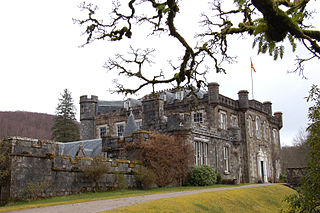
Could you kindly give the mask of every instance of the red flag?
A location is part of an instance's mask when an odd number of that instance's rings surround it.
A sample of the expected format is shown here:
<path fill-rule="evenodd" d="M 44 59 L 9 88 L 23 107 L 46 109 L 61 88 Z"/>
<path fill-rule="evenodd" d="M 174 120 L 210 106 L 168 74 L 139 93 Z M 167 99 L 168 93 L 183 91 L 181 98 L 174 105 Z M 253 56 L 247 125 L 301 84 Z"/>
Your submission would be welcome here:
<path fill-rule="evenodd" d="M 251 62 L 251 70 L 252 68 L 255 73 L 256 71 L 253 65 L 252 60 Z"/>

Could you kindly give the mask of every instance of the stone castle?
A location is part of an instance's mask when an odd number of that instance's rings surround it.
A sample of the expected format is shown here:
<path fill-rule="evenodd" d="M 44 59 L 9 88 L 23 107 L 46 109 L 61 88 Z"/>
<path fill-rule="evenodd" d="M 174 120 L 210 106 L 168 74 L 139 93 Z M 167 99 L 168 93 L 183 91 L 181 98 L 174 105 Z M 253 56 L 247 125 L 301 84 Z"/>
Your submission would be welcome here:
<path fill-rule="evenodd" d="M 244 182 L 275 182 L 279 180 L 280 172 L 280 136 L 279 131 L 282 127 L 282 112 L 272 113 L 272 103 L 249 100 L 247 90 L 238 91 L 238 101 L 224 96 L 219 93 L 219 83 L 209 83 L 206 91 L 198 91 L 195 97 L 190 91 L 177 89 L 158 92 L 156 94 L 148 95 L 138 100 L 130 98 L 124 101 L 100 101 L 97 96 L 80 96 L 80 119 L 81 123 L 80 130 L 81 140 L 86 140 L 102 138 L 102 152 L 106 158 L 119 158 L 118 154 L 124 142 L 133 142 L 139 130 L 158 131 L 163 133 L 184 135 L 194 147 L 194 165 L 209 165 L 221 173 L 223 179 L 237 183 Z"/>

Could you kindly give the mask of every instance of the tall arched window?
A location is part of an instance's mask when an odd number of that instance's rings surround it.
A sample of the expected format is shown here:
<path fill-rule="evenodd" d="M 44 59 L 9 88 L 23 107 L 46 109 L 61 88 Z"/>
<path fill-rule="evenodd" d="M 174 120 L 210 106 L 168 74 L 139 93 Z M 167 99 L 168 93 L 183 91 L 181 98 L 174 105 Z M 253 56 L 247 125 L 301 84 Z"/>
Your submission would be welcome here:
<path fill-rule="evenodd" d="M 261 133 L 260 128 L 261 130 L 260 124 L 261 126 L 260 121 L 260 119 L 257 115 L 256 117 L 255 127 L 256 129 L 256 136 L 259 140 L 261 137 Z"/>
<path fill-rule="evenodd" d="M 268 135 L 267 131 L 268 127 L 267 128 L 267 123 L 265 120 L 263 123 L 263 136 L 265 140 L 268 140 Z"/>
<path fill-rule="evenodd" d="M 229 171 L 229 148 L 228 146 L 224 146 L 223 152 L 224 162 L 224 167 L 225 173 L 228 173 Z"/>
<path fill-rule="evenodd" d="M 272 133 L 273 131 L 273 141 L 276 145 L 278 142 L 278 133 L 276 129 L 273 129 Z"/>
<path fill-rule="evenodd" d="M 253 135 L 252 121 L 252 117 L 250 115 L 248 118 L 248 132 L 250 137 L 254 136 Z"/>

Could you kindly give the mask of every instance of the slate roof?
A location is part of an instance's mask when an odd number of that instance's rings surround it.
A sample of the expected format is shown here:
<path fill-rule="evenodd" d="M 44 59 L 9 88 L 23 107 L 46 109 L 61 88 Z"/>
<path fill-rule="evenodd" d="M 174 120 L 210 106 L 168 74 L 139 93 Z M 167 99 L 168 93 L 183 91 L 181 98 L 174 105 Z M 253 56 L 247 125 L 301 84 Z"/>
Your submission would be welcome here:
<path fill-rule="evenodd" d="M 125 137 L 130 135 L 134 132 L 138 130 L 138 128 L 136 122 L 132 113 L 132 110 L 131 110 L 125 127 L 124 134 Z"/>
<path fill-rule="evenodd" d="M 59 154 L 62 155 L 69 155 L 73 157 L 75 157 L 80 148 L 81 144 L 83 146 L 83 150 L 85 154 L 85 156 L 90 157 L 94 157 L 98 156 L 101 152 L 102 148 L 102 139 L 95 139 L 91 140 L 86 140 L 73 142 L 69 142 L 65 143 L 57 142 L 59 149 Z"/>
<path fill-rule="evenodd" d="M 124 104 L 124 101 L 98 101 L 98 113 L 101 112 L 99 113 L 103 112 L 107 112 L 123 108 Z"/>

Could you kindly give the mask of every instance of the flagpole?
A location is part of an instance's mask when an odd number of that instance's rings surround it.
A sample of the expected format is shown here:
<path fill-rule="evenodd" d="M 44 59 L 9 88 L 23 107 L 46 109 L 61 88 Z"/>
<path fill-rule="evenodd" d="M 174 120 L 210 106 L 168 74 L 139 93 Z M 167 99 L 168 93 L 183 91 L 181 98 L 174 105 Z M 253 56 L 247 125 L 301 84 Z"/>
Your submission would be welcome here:
<path fill-rule="evenodd" d="M 253 81 L 252 68 L 253 70 L 252 65 L 253 67 L 251 56 L 250 58 L 250 64 L 251 70 L 250 68 L 251 72 L 251 79 L 252 93 L 252 99 L 254 99 L 253 86 Z"/>

